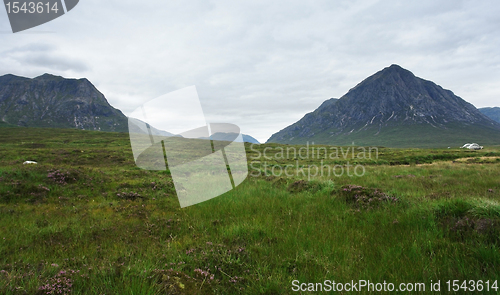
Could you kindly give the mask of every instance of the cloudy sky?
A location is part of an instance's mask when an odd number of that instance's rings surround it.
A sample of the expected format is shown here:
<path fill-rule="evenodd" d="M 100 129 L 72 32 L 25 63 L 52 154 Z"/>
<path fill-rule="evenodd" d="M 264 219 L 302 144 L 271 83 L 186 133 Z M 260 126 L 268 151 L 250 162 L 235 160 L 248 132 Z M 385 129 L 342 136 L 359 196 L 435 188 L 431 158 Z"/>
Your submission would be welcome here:
<path fill-rule="evenodd" d="M 9 73 L 32 78 L 47 73 L 73 78 L 87 77 L 106 97 L 111 104 L 127 115 L 144 102 L 169 92 L 195 84 L 207 118 L 211 122 L 236 123 L 245 132 L 264 142 L 274 133 L 293 123 L 331 97 L 340 97 L 366 77 L 392 64 L 398 64 L 418 76 L 435 82 L 478 107 L 500 106 L 500 6 L 497 1 L 423 0 L 417 1 L 335 0 L 313 1 L 280 1 L 188 0 L 182 1 L 82 0 L 73 10 L 51 22 L 20 33 L 12 33 L 5 8 L 0 10 L 0 75 Z"/>

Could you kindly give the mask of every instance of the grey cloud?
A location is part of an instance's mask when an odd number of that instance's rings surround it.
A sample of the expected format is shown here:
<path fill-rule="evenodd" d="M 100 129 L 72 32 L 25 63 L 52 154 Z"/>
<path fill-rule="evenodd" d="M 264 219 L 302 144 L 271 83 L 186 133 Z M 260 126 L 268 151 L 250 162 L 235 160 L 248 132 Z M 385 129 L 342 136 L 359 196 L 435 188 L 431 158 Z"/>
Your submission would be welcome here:
<path fill-rule="evenodd" d="M 17 59 L 22 65 L 33 66 L 37 66 L 48 70 L 57 71 L 68 71 L 70 70 L 74 72 L 84 72 L 88 70 L 88 67 L 82 62 L 78 60 L 60 55 L 38 54 L 33 54 Z"/>
<path fill-rule="evenodd" d="M 244 132 L 264 141 L 273 133 L 296 121 L 331 97 L 340 97 L 366 77 L 393 63 L 399 64 L 423 78 L 432 80 L 477 106 L 498 105 L 500 70 L 500 33 L 500 8 L 495 1 L 444 0 L 440 1 L 421 0 L 416 2 L 391 0 L 309 1 L 231 1 L 227 0 L 147 1 L 140 4 L 133 0 L 109 1 L 86 0 L 62 18 L 40 26 L 40 30 L 57 32 L 48 36 L 21 35 L 17 36 L 0 35 L 0 68 L 4 71 L 22 67 L 23 72 L 51 71 L 60 75 L 85 76 L 104 93 L 112 105 L 128 113 L 147 100 L 190 85 L 196 85 L 206 113 L 213 119 L 239 125 Z"/>
<path fill-rule="evenodd" d="M 24 45 L 14 47 L 7 50 L 3 51 L 3 54 L 16 54 L 44 52 L 49 52 L 54 50 L 55 46 L 51 44 L 43 43 L 30 43 L 26 44 L 22 44 Z"/>
<path fill-rule="evenodd" d="M 61 54 L 55 45 L 46 43 L 30 43 L 19 46 L 3 51 L 2 55 L 4 59 L 9 59 L 18 64 L 19 67 L 36 69 L 40 72 L 52 72 L 52 73 L 73 71 L 71 72 L 84 72 L 88 70 L 88 68 L 85 63 L 81 61 L 74 56 L 68 57 L 65 53 Z"/>

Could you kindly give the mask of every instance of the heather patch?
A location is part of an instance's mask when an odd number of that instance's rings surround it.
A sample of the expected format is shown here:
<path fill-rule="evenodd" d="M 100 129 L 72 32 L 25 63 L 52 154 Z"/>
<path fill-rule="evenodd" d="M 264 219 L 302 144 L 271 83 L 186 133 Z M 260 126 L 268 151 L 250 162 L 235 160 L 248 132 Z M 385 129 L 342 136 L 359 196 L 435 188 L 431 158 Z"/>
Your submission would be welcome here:
<path fill-rule="evenodd" d="M 399 198 L 390 196 L 378 189 L 374 188 L 367 188 L 362 186 L 352 185 L 342 186 L 339 192 L 341 198 L 349 205 L 357 209 L 372 209 L 380 207 L 381 205 L 388 204 L 398 203 L 400 201 Z"/>

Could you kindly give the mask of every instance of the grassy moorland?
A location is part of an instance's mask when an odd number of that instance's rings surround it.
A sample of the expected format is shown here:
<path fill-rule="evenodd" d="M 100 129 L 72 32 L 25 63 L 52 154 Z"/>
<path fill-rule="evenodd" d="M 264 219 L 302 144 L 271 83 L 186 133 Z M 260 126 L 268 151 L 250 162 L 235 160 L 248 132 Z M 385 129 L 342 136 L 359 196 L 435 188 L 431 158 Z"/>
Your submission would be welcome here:
<path fill-rule="evenodd" d="M 247 145 L 250 176 L 236 189 L 204 203 L 180 209 L 169 171 L 146 171 L 135 167 L 127 134 L 82 131 L 63 129 L 0 128 L 0 294 L 293 294 L 294 284 L 323 282 L 327 280 L 344 283 L 361 280 L 377 283 L 410 284 L 425 283 L 425 290 L 416 293 L 429 293 L 431 284 L 440 281 L 441 292 L 448 290 L 447 280 L 459 280 L 461 289 L 451 293 L 496 294 L 500 271 L 500 147 L 488 147 L 480 151 L 453 149 L 419 149 L 357 148 L 349 147 L 265 145 Z M 471 288 L 471 279 L 478 288 L 481 279 L 482 291 L 464 291 L 465 286 Z M 25 160 L 37 161 L 38 165 L 22 165 Z"/>

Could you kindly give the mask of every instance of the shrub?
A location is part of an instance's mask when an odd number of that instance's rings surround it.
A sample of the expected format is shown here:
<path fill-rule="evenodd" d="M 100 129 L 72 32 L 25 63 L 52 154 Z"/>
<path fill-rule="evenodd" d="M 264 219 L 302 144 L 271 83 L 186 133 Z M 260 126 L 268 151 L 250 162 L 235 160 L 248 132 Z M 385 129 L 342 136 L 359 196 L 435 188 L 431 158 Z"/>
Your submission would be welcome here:
<path fill-rule="evenodd" d="M 360 186 L 354 185 L 349 185 L 341 187 L 340 191 L 340 195 L 343 200 L 348 204 L 356 208 L 361 209 L 369 209 L 376 208 L 383 204 L 400 202 L 398 198 L 389 196 L 380 190 L 375 188 L 368 188 Z"/>

